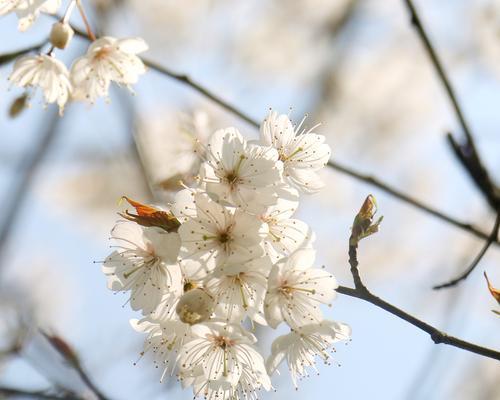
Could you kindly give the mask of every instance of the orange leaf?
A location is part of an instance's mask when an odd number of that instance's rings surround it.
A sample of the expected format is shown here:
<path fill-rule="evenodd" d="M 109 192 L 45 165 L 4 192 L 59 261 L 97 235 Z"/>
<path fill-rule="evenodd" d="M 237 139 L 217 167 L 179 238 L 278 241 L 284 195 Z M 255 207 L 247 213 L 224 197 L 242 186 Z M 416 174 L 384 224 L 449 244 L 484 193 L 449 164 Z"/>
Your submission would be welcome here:
<path fill-rule="evenodd" d="M 126 210 L 125 213 L 119 213 L 119 215 L 128 220 L 135 222 L 141 226 L 150 227 L 158 227 L 167 231 L 168 232 L 176 232 L 180 224 L 176 217 L 168 211 L 164 211 L 151 206 L 140 203 L 125 196 L 121 197 L 136 209 L 137 214 L 133 214 Z"/>
<path fill-rule="evenodd" d="M 486 272 L 484 272 L 484 275 L 487 282 L 489 291 L 499 304 L 500 304 L 500 290 L 493 287 L 490 282 L 487 276 Z"/>

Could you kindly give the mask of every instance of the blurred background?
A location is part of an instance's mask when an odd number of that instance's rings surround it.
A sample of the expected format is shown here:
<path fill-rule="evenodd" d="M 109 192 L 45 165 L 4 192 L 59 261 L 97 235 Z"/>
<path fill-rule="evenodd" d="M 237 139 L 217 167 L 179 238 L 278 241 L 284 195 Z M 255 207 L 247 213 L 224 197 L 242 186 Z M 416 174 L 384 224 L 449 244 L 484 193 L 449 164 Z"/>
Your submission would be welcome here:
<path fill-rule="evenodd" d="M 139 317 L 125 305 L 127 296 L 109 292 L 99 264 L 109 252 L 109 232 L 123 207 L 116 203 L 123 194 L 146 203 L 169 201 L 177 181 L 191 172 L 193 164 L 181 134 L 187 130 L 203 139 L 217 127 L 236 126 L 251 139 L 258 131 L 186 86 L 150 70 L 134 88 L 135 96 L 120 88 L 112 91 L 110 105 L 102 101 L 93 106 L 72 103 L 60 119 L 53 105 L 44 110 L 40 99 L 16 118 L 9 118 L 8 108 L 23 91 L 10 87 L 7 78 L 13 65 L 0 66 L 0 262 L 0 385 L 35 391 L 58 387 L 93 398 L 80 378 L 37 331 L 38 326 L 65 339 L 73 347 L 95 384 L 111 399 L 192 399 L 192 391 L 182 390 L 176 381 L 159 384 L 160 374 L 146 356 L 136 364 L 144 338 L 130 328 L 129 319 Z M 446 131 L 461 137 L 462 132 L 401 0 L 255 0 L 251 1 L 207 0 L 97 0 L 84 2 L 95 30 L 116 36 L 142 36 L 150 46 L 147 58 L 190 77 L 257 120 L 262 120 L 271 106 L 298 121 L 307 113 L 306 126 L 322 123 L 317 131 L 326 136 L 336 161 L 383 180 L 435 208 L 490 232 L 496 217 L 455 158 L 445 140 Z M 376 294 L 452 335 L 492 348 L 500 349 L 499 318 L 491 310 L 499 307 L 489 293 L 481 272 L 486 271 L 493 285 L 500 286 L 500 250 L 493 244 L 471 277 L 454 288 L 434 292 L 431 287 L 462 272 L 483 246 L 484 241 L 344 174 L 325 167 L 322 176 L 327 186 L 321 193 L 303 198 L 298 215 L 316 231 L 318 262 L 334 273 L 341 285 L 352 286 L 347 260 L 347 242 L 353 217 L 367 194 L 374 193 L 384 219 L 380 233 L 361 243 L 359 254 L 361 272 L 368 287 Z M 337 348 L 336 359 L 342 367 L 319 365 L 320 375 L 303 380 L 296 393 L 287 373 L 273 378 L 277 392 L 261 394 L 263 399 L 345 398 L 350 399 L 500 399 L 499 363 L 449 346 L 433 344 L 426 333 L 367 303 L 340 295 L 326 316 L 352 325 L 353 341 Z M 455 87 L 483 159 L 494 180 L 500 183 L 500 0 L 418 0 L 416 6 Z M 54 20 L 44 16 L 25 34 L 18 33 L 16 16 L 0 18 L 0 55 L 43 41 Z M 56 53 L 67 64 L 86 50 L 87 42 L 76 37 L 67 51 Z M 273 337 L 262 337 L 261 346 L 268 355 Z M 82 28 L 77 12 L 71 22 Z"/>

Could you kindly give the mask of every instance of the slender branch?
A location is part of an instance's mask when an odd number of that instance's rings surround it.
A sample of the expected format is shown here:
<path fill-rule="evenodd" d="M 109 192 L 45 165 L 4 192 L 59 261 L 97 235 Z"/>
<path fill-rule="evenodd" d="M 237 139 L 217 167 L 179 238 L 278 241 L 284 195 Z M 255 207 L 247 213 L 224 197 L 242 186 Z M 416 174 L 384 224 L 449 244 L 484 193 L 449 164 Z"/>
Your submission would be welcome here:
<path fill-rule="evenodd" d="M 494 185 L 479 155 L 470 126 L 466 120 L 463 112 L 449 78 L 432 44 L 415 7 L 412 0 L 404 0 L 411 17 L 411 22 L 418 34 L 445 90 L 464 133 L 466 139 L 464 145 L 459 145 L 449 133 L 448 136 L 448 142 L 461 163 L 492 208 L 496 211 L 500 208 L 500 189 Z"/>
<path fill-rule="evenodd" d="M 425 322 L 413 316 L 399 308 L 374 295 L 370 291 L 365 292 L 358 289 L 340 286 L 336 290 L 340 293 L 348 296 L 357 298 L 368 302 L 406 321 L 412 325 L 429 334 L 435 344 L 446 344 L 452 346 L 480 355 L 500 361 L 500 352 L 468 342 L 445 333 Z"/>
<path fill-rule="evenodd" d="M 82 400 L 81 398 L 70 394 L 58 395 L 54 394 L 50 394 L 46 391 L 31 391 L 20 389 L 8 387 L 0 386 L 0 397 L 6 396 L 10 398 L 15 397 L 36 399 L 41 400 Z"/>
<path fill-rule="evenodd" d="M 45 129 L 41 135 L 38 143 L 26 158 L 21 161 L 21 165 L 19 166 L 20 176 L 16 185 L 13 189 L 9 191 L 10 195 L 9 199 L 5 202 L 2 223 L 0 227 L 0 263 L 2 262 L 7 248 L 7 242 L 11 232 L 20 214 L 30 187 L 36 175 L 37 170 L 46 155 L 50 150 L 53 144 L 58 131 L 58 126 L 60 119 L 56 111 L 46 117 Z"/>
<path fill-rule="evenodd" d="M 407 7 L 410 13 L 412 24 L 416 30 L 430 58 L 452 104 L 453 108 L 466 137 L 469 141 L 473 143 L 473 137 L 471 131 L 460 106 L 457 97 L 441 62 L 425 30 L 412 0 L 404 0 Z"/>
<path fill-rule="evenodd" d="M 410 195 L 396 189 L 376 178 L 359 172 L 348 166 L 342 164 L 337 161 L 329 161 L 327 166 L 341 173 L 378 188 L 388 194 L 402 201 L 411 205 L 420 210 L 467 232 L 485 240 L 488 238 L 488 234 L 473 226 L 472 224 L 460 221 L 417 200 Z M 145 65 L 161 74 L 169 77 L 188 86 L 254 127 L 258 128 L 259 124 L 256 120 L 246 114 L 242 111 L 193 80 L 188 75 L 176 73 L 171 70 L 152 61 L 142 58 Z M 82 38 L 89 40 L 85 32 L 73 27 L 76 34 Z M 500 245 L 498 239 L 495 244 Z"/>
<path fill-rule="evenodd" d="M 452 225 L 478 237 L 487 240 L 489 236 L 488 234 L 478 229 L 471 224 L 460 221 L 419 201 L 411 196 L 383 182 L 377 178 L 372 176 L 363 174 L 354 170 L 335 161 L 329 160 L 328 166 L 344 174 L 366 183 L 377 188 L 390 195 L 424 212 Z M 494 244 L 499 245 L 500 243 L 497 239 Z"/>
<path fill-rule="evenodd" d="M 48 43 L 48 39 L 44 39 L 44 40 L 34 45 L 12 52 L 0 54 L 0 65 L 2 65 L 14 60 L 19 57 L 31 52 L 35 52 L 40 51 L 41 48 Z"/>
<path fill-rule="evenodd" d="M 46 338 L 49 343 L 66 361 L 70 367 L 74 369 L 85 384 L 94 394 L 98 400 L 108 400 L 108 397 L 104 395 L 101 391 L 95 384 L 90 377 L 84 370 L 77 356 L 74 351 L 70 348 L 68 344 L 60 338 L 56 336 L 52 336 L 46 333 L 40 329 L 41 334 Z"/>
<path fill-rule="evenodd" d="M 363 282 L 358 269 L 357 244 L 362 238 L 368 236 L 365 233 L 371 234 L 377 232 L 380 219 L 374 224 L 373 219 L 376 209 L 367 209 L 365 205 L 371 196 L 369 196 L 354 221 L 351 236 L 349 240 L 349 262 L 351 269 L 351 273 L 355 284 L 355 288 L 341 286 L 337 288 L 337 292 L 366 301 L 404 320 L 430 335 L 431 339 L 437 344 L 446 344 L 493 359 L 500 360 L 500 352 L 471 343 L 447 334 L 382 299 L 371 292 Z"/>
<path fill-rule="evenodd" d="M 470 266 L 461 274 L 457 277 L 448 282 L 438 285 L 434 286 L 433 289 L 438 290 L 440 289 L 452 287 L 456 285 L 467 278 L 477 266 L 493 242 L 498 238 L 498 234 L 500 226 L 500 211 L 496 217 L 494 225 L 490 235 L 488 239 L 484 244 L 480 251 L 474 259 Z"/>

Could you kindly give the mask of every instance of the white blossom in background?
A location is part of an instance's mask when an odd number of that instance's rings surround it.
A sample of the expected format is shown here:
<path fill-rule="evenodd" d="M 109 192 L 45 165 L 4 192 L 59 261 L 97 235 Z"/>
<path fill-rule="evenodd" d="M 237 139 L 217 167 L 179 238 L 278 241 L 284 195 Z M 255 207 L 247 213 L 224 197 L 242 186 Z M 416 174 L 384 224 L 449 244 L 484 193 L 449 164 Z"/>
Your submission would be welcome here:
<path fill-rule="evenodd" d="M 321 269 L 311 268 L 315 259 L 315 252 L 311 249 L 300 249 L 290 256 L 274 265 L 269 277 L 264 309 L 267 321 L 272 328 L 276 328 L 280 323 L 284 321 L 293 328 L 313 323 L 318 323 L 323 320 L 320 304 L 327 304 L 335 298 L 336 294 L 337 282 L 331 274 Z"/>
<path fill-rule="evenodd" d="M 103 270 L 108 278 L 108 286 L 113 290 L 131 290 L 131 307 L 142 311 L 144 318 L 130 321 L 134 329 L 147 335 L 141 355 L 152 353 L 155 365 L 161 372 L 161 380 L 174 374 L 184 387 L 192 387 L 195 398 L 202 397 L 207 400 L 258 400 L 260 391 L 273 389 L 270 376 L 286 358 L 295 386 L 298 378 L 306 375 L 306 366 L 314 368 L 316 356 L 328 362 L 328 351 L 336 341 L 349 339 L 350 331 L 346 324 L 323 320 L 322 305 L 328 305 L 335 298 L 337 285 L 335 278 L 325 270 L 313 268 L 315 252 L 312 246 L 315 238 L 307 224 L 293 217 L 299 205 L 299 191 L 290 185 L 299 186 L 304 192 L 320 186 L 312 181 L 303 182 L 306 190 L 288 177 L 298 169 L 307 170 L 310 179 L 318 179 L 315 174 L 329 156 L 329 148 L 317 134 L 301 133 L 297 136 L 293 126 L 287 141 L 280 136 L 280 130 L 268 120 L 263 132 L 273 131 L 274 138 L 264 145 L 246 141 L 234 127 L 218 130 L 208 139 L 198 176 L 193 186 L 177 192 L 172 203 L 161 209 L 143 204 L 125 197 L 137 214 L 127 212 L 120 214 L 132 222 L 119 223 L 112 233 L 120 247 L 105 260 Z M 291 333 L 276 339 L 266 368 L 263 357 L 256 346 L 257 339 L 253 334 L 255 323 L 272 329 L 285 322 L 291 329 Z M 282 126 L 291 126 L 288 118 L 281 116 Z"/>
<path fill-rule="evenodd" d="M 199 171 L 208 138 L 211 133 L 211 121 L 207 112 L 197 109 L 190 113 L 173 113 L 166 108 L 162 107 L 148 113 L 146 117 L 140 120 L 136 141 L 141 158 L 152 183 L 153 188 L 163 191 L 176 191 L 182 188 L 181 183 L 191 184 Z"/>
<path fill-rule="evenodd" d="M 71 80 L 74 86 L 73 99 L 86 101 L 93 103 L 100 97 L 107 97 L 111 82 L 123 85 L 132 90 L 130 85 L 135 84 L 138 80 L 139 75 L 146 73 L 145 63 L 136 55 L 149 49 L 147 45 L 141 38 L 134 38 L 118 39 L 107 36 L 98 39 L 91 43 L 86 54 L 75 60 L 71 69 Z"/>
<path fill-rule="evenodd" d="M 281 165 L 277 163 L 278 157 L 277 151 L 269 147 L 265 147 L 247 142 L 235 127 L 215 131 L 207 144 L 206 161 L 202 166 L 201 175 L 202 182 L 206 184 L 206 190 L 218 200 L 225 203 L 236 206 L 251 212 L 261 212 L 277 202 L 277 187 L 281 180 Z"/>
<path fill-rule="evenodd" d="M 20 31 L 25 31 L 31 27 L 41 13 L 55 14 L 61 5 L 61 0 L 0 0 L 0 16 L 5 15 L 11 12 L 15 12 L 19 19 L 18 27 Z"/>
<path fill-rule="evenodd" d="M 180 246 L 180 241 L 178 233 L 168 233 L 158 228 L 144 228 L 133 222 L 118 222 L 111 232 L 112 239 L 116 242 L 116 249 L 104 262 L 102 270 L 108 278 L 108 287 L 115 291 L 130 291 L 130 302 L 133 310 L 143 310 L 144 314 L 151 313 L 158 305 L 166 293 L 182 293 L 182 277 L 179 265 L 177 263 L 177 256 Z"/>
<path fill-rule="evenodd" d="M 69 74 L 65 65 L 53 56 L 40 54 L 40 55 L 25 56 L 16 60 L 11 74 L 9 78 L 11 82 L 20 87 L 26 87 L 41 88 L 44 94 L 45 103 L 57 103 L 60 109 L 61 115 L 72 91 L 72 86 L 69 78 Z"/>
<path fill-rule="evenodd" d="M 294 385 L 297 389 L 297 379 L 303 377 L 308 376 L 306 367 L 312 367 L 317 373 L 315 357 L 320 357 L 324 363 L 328 363 L 330 358 L 330 349 L 335 342 L 349 340 L 351 335 L 351 329 L 347 324 L 325 320 L 320 323 L 307 325 L 292 330 L 289 334 L 278 337 L 272 344 L 272 353 L 266 364 L 269 374 L 272 375 L 283 361 L 286 360 L 292 379 Z"/>
<path fill-rule="evenodd" d="M 283 176 L 292 185 L 304 193 L 314 193 L 319 191 L 324 185 L 318 175 L 317 172 L 321 169 L 328 163 L 331 152 L 330 147 L 325 143 L 325 137 L 312 132 L 315 127 L 308 130 L 302 129 L 305 118 L 301 122 L 298 127 L 294 127 L 287 115 L 280 114 L 272 110 L 261 125 L 260 133 L 261 140 L 264 145 L 272 146 L 278 150 L 279 158 L 283 163 L 284 167 Z"/>

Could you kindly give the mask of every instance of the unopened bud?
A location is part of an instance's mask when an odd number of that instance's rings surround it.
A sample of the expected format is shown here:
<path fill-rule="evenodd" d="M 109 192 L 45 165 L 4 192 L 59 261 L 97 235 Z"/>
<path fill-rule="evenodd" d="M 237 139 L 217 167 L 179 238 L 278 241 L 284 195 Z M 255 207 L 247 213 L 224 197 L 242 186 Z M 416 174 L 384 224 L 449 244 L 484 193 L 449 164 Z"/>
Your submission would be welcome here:
<path fill-rule="evenodd" d="M 11 118 L 15 118 L 16 117 L 28 107 L 28 95 L 29 94 L 25 93 L 14 100 L 11 105 L 8 113 Z"/>
<path fill-rule="evenodd" d="M 212 297 L 204 290 L 199 288 L 198 288 L 187 291 L 180 299 L 176 308 L 176 312 L 182 322 L 192 325 L 202 322 L 208 319 L 212 313 L 214 304 Z"/>
<path fill-rule="evenodd" d="M 74 35 L 74 31 L 69 24 L 61 22 L 57 22 L 53 24 L 52 29 L 50 35 L 50 41 L 52 45 L 58 48 L 62 49 L 66 48 L 69 43 Z"/>

